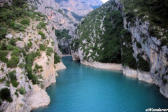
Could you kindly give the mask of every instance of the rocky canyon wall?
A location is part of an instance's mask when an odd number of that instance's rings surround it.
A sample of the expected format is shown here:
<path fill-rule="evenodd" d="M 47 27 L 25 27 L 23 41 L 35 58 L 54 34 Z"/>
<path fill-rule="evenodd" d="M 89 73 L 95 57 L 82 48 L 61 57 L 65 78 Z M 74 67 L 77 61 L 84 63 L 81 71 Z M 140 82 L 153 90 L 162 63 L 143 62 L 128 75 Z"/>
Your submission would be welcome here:
<path fill-rule="evenodd" d="M 78 27 L 77 32 L 76 41 L 74 38 L 73 50 L 74 48 L 75 54 L 73 57 L 82 61 L 87 61 L 93 63 L 93 62 L 112 63 L 121 63 L 123 66 L 123 73 L 127 76 L 135 78 L 150 83 L 154 83 L 160 87 L 160 92 L 166 97 L 168 97 L 168 82 L 167 84 L 168 76 L 167 78 L 168 72 L 168 49 L 167 42 L 168 44 L 167 29 L 164 25 L 168 22 L 164 21 L 165 15 L 159 15 L 159 13 L 153 13 L 149 11 L 156 8 L 149 5 L 149 2 L 141 1 L 137 1 L 115 0 L 111 0 L 103 5 L 103 6 L 88 14 L 80 24 Z M 164 8 L 163 13 L 167 10 L 163 3 Z M 154 3 L 150 1 L 150 4 Z M 158 17 L 157 19 L 153 17 Z M 147 8 L 152 7 L 149 9 Z"/>

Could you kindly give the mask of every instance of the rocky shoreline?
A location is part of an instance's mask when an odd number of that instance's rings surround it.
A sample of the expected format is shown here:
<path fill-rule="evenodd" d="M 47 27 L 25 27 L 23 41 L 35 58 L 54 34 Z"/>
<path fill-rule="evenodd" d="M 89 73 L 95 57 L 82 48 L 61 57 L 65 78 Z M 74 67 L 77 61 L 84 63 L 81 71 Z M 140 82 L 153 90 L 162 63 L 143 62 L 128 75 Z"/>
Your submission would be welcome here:
<path fill-rule="evenodd" d="M 30 106 L 31 110 L 32 110 L 42 107 L 48 106 L 50 103 L 50 98 L 47 93 L 46 90 L 47 87 L 49 87 L 51 84 L 56 83 L 56 76 L 58 76 L 57 72 L 55 75 L 55 77 L 53 77 L 54 82 L 53 80 L 46 88 L 43 89 L 41 89 L 38 85 L 34 85 L 33 88 L 33 89 L 30 96 L 29 96 L 27 100 L 27 104 Z M 55 68 L 56 72 L 57 71 L 61 70 L 66 69 L 65 65 L 61 62 L 55 65 L 56 70 Z"/>
<path fill-rule="evenodd" d="M 55 65 L 56 69 L 56 71 L 62 70 L 66 69 L 66 66 L 61 62 L 59 63 L 58 63 Z"/>
<path fill-rule="evenodd" d="M 101 69 L 107 70 L 118 71 L 122 71 L 122 65 L 120 64 L 107 63 L 93 62 L 81 61 L 80 63 L 84 65 L 96 68 Z"/>
<path fill-rule="evenodd" d="M 122 67 L 122 66 L 121 64 L 109 63 L 93 62 L 83 61 L 79 62 L 84 65 L 96 68 L 105 70 L 120 71 L 122 72 L 124 76 L 140 80 L 141 81 L 148 83 L 153 84 L 154 82 L 151 76 L 148 72 L 145 72 L 137 70 L 132 69 L 128 67 Z"/>
<path fill-rule="evenodd" d="M 45 69 L 45 73 L 47 73 L 48 73 L 50 74 L 45 74 L 45 80 L 43 82 L 43 86 L 37 85 L 33 85 L 32 84 L 31 89 L 26 95 L 22 95 L 19 97 L 14 99 L 16 100 L 14 101 L 8 105 L 7 104 L 7 108 L 6 105 L 4 105 L 4 109 L 6 107 L 6 110 L 3 112 L 29 112 L 35 109 L 39 109 L 37 108 L 48 106 L 50 103 L 50 96 L 47 94 L 46 89 L 46 88 L 50 86 L 51 84 L 56 83 L 56 76 L 58 76 L 57 71 L 61 70 L 66 69 L 65 65 L 61 62 L 57 64 L 56 63 L 55 67 L 58 67 L 54 69 L 55 72 L 56 73 L 51 75 L 52 71 L 50 73 L 50 69 L 48 69 L 49 71 L 47 72 L 46 71 Z"/>
<path fill-rule="evenodd" d="M 132 69 L 128 67 L 123 67 L 123 75 L 127 76 L 128 77 L 134 78 L 147 83 L 153 84 L 154 83 L 152 78 L 150 74 L 147 72 L 140 71 Z"/>

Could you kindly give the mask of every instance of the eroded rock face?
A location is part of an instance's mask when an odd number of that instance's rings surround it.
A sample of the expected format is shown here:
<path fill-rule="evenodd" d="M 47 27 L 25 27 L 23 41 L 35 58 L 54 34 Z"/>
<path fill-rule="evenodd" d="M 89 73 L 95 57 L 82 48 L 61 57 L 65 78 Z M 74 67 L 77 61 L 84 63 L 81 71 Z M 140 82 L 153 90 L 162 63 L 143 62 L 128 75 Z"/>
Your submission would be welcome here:
<path fill-rule="evenodd" d="M 42 82 L 44 87 L 42 88 L 45 88 L 51 85 L 51 84 L 56 82 L 56 71 L 54 65 L 54 60 L 53 62 L 54 56 L 54 55 L 53 53 L 51 57 L 48 57 L 46 54 L 46 52 L 42 52 L 40 57 L 36 60 L 34 61 L 34 65 L 37 64 L 41 66 L 42 66 L 43 70 L 42 74 L 43 80 Z"/>
<path fill-rule="evenodd" d="M 166 69 L 167 64 L 168 64 L 166 55 L 168 51 L 168 48 L 165 46 L 160 46 L 160 40 L 157 39 L 157 37 L 154 37 L 150 35 L 148 31 L 149 31 L 149 24 L 148 22 L 144 22 L 144 23 L 137 19 L 135 22 L 135 25 L 131 26 L 129 21 L 124 20 L 124 24 L 125 28 L 127 26 L 129 31 L 130 31 L 132 35 L 132 39 L 140 43 L 142 47 L 143 48 L 138 48 L 136 45 L 136 43 L 133 43 L 133 47 L 135 55 L 140 54 L 143 52 L 147 57 L 150 60 L 151 64 L 151 71 L 150 71 L 153 76 L 154 77 L 159 77 L 159 74 L 164 74 L 168 71 Z M 140 35 L 145 34 L 145 36 L 143 37 Z M 156 79 L 158 78 L 154 78 Z M 156 82 L 157 84 L 157 81 Z"/>
<path fill-rule="evenodd" d="M 168 95 L 168 90 L 167 86 L 168 80 L 168 47 L 164 40 L 164 39 L 168 37 L 164 34 L 168 30 L 150 22 L 148 14 L 142 17 L 131 16 L 131 11 L 129 12 L 125 8 L 123 0 L 111 0 L 103 6 L 99 10 L 95 10 L 94 13 L 90 13 L 81 23 L 78 29 L 76 38 L 80 40 L 80 44 L 77 50 L 73 55 L 74 59 L 79 57 L 81 62 L 88 61 L 93 63 L 97 61 L 97 56 L 99 59 L 100 55 L 99 52 L 107 49 L 100 47 L 103 39 L 99 40 L 107 29 L 103 26 L 106 24 L 113 24 L 111 30 L 113 33 L 113 29 L 117 27 L 114 22 L 113 18 L 109 21 L 104 22 L 107 15 L 106 13 L 102 14 L 102 11 L 110 6 L 112 10 L 111 12 L 115 10 L 120 11 L 122 15 L 123 27 L 122 32 L 118 33 L 121 39 L 121 60 L 123 59 L 125 60 L 120 62 L 123 64 L 123 72 L 126 76 L 139 79 L 139 80 L 158 85 L 162 94 L 167 97 Z M 136 9 L 132 12 L 138 13 Z M 152 32 L 157 32 L 157 34 L 152 34 Z M 97 16 L 93 18 L 94 14 Z M 126 31 L 128 33 L 122 33 Z M 116 46 L 113 42 L 114 47 Z M 85 30 L 88 28 L 90 30 Z M 110 51 L 110 48 L 107 50 Z M 97 23 L 93 24 L 90 23 Z M 96 49 L 99 48 L 99 50 Z M 136 1 L 131 1 L 134 2 Z"/>
<path fill-rule="evenodd" d="M 144 72 L 132 69 L 128 67 L 124 67 L 123 70 L 123 74 L 128 77 L 134 78 L 139 80 L 142 81 L 153 84 L 153 80 L 151 76 L 148 72 Z"/>
<path fill-rule="evenodd" d="M 123 74 L 128 77 L 135 78 L 139 77 L 138 76 L 138 74 L 136 70 L 131 69 L 128 67 L 124 67 L 123 70 Z"/>
<path fill-rule="evenodd" d="M 27 100 L 27 104 L 29 105 L 32 110 L 34 109 L 38 109 L 36 108 L 47 106 L 50 102 L 50 98 L 47 93 L 44 89 L 42 89 L 36 85 L 33 85 L 32 89 L 33 89 L 31 94 L 28 98 Z"/>
<path fill-rule="evenodd" d="M 168 97 L 168 84 L 164 85 L 163 84 L 160 88 L 161 95 L 162 93 L 167 99 Z"/>
<path fill-rule="evenodd" d="M 73 61 L 79 61 L 80 59 L 80 58 L 77 52 L 73 52 L 75 53 L 72 53 L 72 57 Z"/>
<path fill-rule="evenodd" d="M 62 70 L 66 69 L 66 66 L 62 63 L 64 62 L 60 62 L 56 64 L 55 65 L 56 71 Z"/>
<path fill-rule="evenodd" d="M 53 25 L 45 18 L 41 17 L 42 18 L 38 17 L 41 19 L 37 20 L 30 18 L 30 25 L 29 25 L 25 28 L 23 32 L 16 31 L 11 29 L 12 30 L 7 37 L 11 37 L 7 39 L 15 39 L 16 41 L 16 45 L 15 47 L 20 50 L 21 49 L 26 50 L 25 52 L 20 51 L 17 55 L 19 57 L 18 59 L 18 63 L 16 66 L 8 67 L 11 65 L 7 65 L 7 63 L 0 61 L 0 79 L 4 79 L 3 80 L 0 84 L 0 89 L 1 91 L 4 87 L 5 88 L 9 90 L 12 101 L 10 103 L 6 101 L 0 102 L 3 104 L 1 105 L 0 106 L 0 111 L 9 112 L 29 112 L 33 109 L 48 105 L 50 103 L 50 99 L 45 90 L 47 87 L 56 82 L 56 77 L 57 75 L 55 66 L 54 61 L 54 52 L 60 53 L 59 52 L 57 42 L 55 39 L 55 44 L 53 40 L 55 37 L 55 31 L 51 29 Z M 38 24 L 41 22 L 46 24 L 46 28 L 37 29 Z M 16 81 L 15 81 L 13 85 L 10 78 L 9 80 L 9 75 L 10 71 Z M 6 58 L 10 60 L 12 58 L 11 53 L 12 55 L 13 51 L 9 51 L 6 57 Z M 27 67 L 29 68 L 33 74 L 33 79 L 29 76 L 30 72 L 28 75 Z M 43 46 L 43 51 L 41 48 L 42 44 Z M 27 66 L 28 64 L 29 62 L 30 66 L 29 67 Z M 36 85 L 33 84 L 36 83 Z M 63 67 L 63 62 L 62 65 Z"/>
<path fill-rule="evenodd" d="M 145 78 L 145 82 L 152 82 L 160 87 L 162 89 L 160 89 L 162 94 L 167 97 L 167 87 L 164 83 L 164 80 L 168 80 L 166 77 L 165 77 L 168 72 L 168 67 L 167 69 L 168 64 L 167 55 L 168 51 L 168 47 L 166 46 L 161 46 L 161 41 L 156 37 L 150 35 L 149 31 L 149 27 L 150 23 L 146 21 L 147 22 L 142 22 L 141 20 L 137 19 L 136 20 L 134 23 L 134 25 L 131 25 L 131 22 L 127 21 L 125 17 L 124 20 L 124 24 L 125 28 L 129 30 L 131 32 L 133 41 L 132 46 L 134 50 L 134 54 L 135 56 L 139 54 L 145 54 L 143 55 L 147 58 L 145 59 L 149 59 L 150 65 L 150 70 L 148 74 L 149 75 L 147 75 L 143 73 L 140 75 L 142 79 Z M 136 42 L 140 43 L 141 47 L 142 48 L 138 48 L 136 44 Z M 149 78 L 150 76 L 151 78 Z M 150 79 L 152 78 L 152 80 Z"/>
<path fill-rule="evenodd" d="M 4 106 L 8 106 L 6 110 L 4 111 L 7 112 L 24 112 L 22 111 L 26 112 L 30 112 L 31 110 L 30 106 L 27 104 L 26 100 L 27 98 L 23 96 L 19 96 L 21 97 L 15 99 L 13 103 L 12 101 L 12 103 L 8 105 L 4 105 Z"/>

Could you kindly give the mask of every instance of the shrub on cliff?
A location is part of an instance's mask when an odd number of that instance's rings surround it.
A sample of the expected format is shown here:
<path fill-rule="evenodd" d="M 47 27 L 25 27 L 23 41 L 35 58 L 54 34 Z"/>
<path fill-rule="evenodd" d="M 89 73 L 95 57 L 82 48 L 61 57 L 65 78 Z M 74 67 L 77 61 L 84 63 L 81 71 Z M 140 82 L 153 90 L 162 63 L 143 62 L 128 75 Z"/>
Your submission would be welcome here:
<path fill-rule="evenodd" d="M 16 39 L 12 38 L 13 39 L 10 39 L 9 43 L 11 44 L 9 45 L 16 46 Z"/>
<path fill-rule="evenodd" d="M 20 23 L 23 25 L 29 25 L 30 23 L 30 19 L 26 18 L 27 19 L 23 19 Z"/>
<path fill-rule="evenodd" d="M 31 80 L 33 84 L 39 84 L 40 83 L 39 80 L 38 76 L 35 74 L 28 74 L 28 78 Z"/>
<path fill-rule="evenodd" d="M 7 27 L 4 27 L 0 26 L 0 40 L 4 38 L 5 38 L 5 36 L 7 33 Z"/>
<path fill-rule="evenodd" d="M 0 90 L 0 98 L 2 101 L 6 101 L 11 102 L 13 101 L 11 95 L 10 90 L 8 88 L 4 88 Z"/>
<path fill-rule="evenodd" d="M 43 71 L 43 67 L 37 64 L 36 63 L 33 71 L 35 73 L 42 72 Z"/>
<path fill-rule="evenodd" d="M 38 34 L 41 35 L 42 39 L 46 39 L 46 38 L 45 34 L 41 31 L 39 31 Z"/>
<path fill-rule="evenodd" d="M 30 49 L 32 46 L 33 44 L 30 40 L 29 43 L 27 45 L 27 49 Z"/>
<path fill-rule="evenodd" d="M 56 64 L 60 62 L 60 58 L 57 53 L 54 53 L 54 64 Z"/>
<path fill-rule="evenodd" d="M 8 51 L 4 50 L 0 50 L 0 61 L 5 62 L 3 63 L 7 63 L 8 62 L 7 55 L 8 55 Z"/>
<path fill-rule="evenodd" d="M 22 25 L 14 22 L 15 23 L 10 23 L 10 27 L 14 29 L 15 30 L 24 31 L 25 29 L 26 28 Z"/>
<path fill-rule="evenodd" d="M 72 41 L 71 48 L 72 50 L 77 51 L 79 47 L 80 41 L 79 39 L 75 39 Z"/>
<path fill-rule="evenodd" d="M 138 64 L 138 69 L 144 71 L 149 72 L 150 70 L 150 63 L 142 57 L 143 56 L 139 54 L 137 57 L 138 59 L 137 66 Z"/>
<path fill-rule="evenodd" d="M 46 23 L 42 22 L 41 22 L 37 25 L 37 29 L 46 29 Z"/>
<path fill-rule="evenodd" d="M 13 13 L 13 12 L 10 8 L 9 10 L 9 6 L 8 8 L 2 7 L 0 7 L 0 22 L 6 22 L 10 17 L 11 19 L 14 18 Z"/>
<path fill-rule="evenodd" d="M 142 48 L 141 44 L 138 42 L 136 42 L 137 49 L 138 48 Z"/>
<path fill-rule="evenodd" d="M 134 53 L 132 48 L 122 47 L 122 64 L 125 66 L 127 66 L 134 69 L 137 69 L 137 65 L 135 57 L 133 56 L 133 52 Z"/>
<path fill-rule="evenodd" d="M 40 44 L 40 50 L 45 51 L 46 50 L 46 46 L 44 44 Z"/>
<path fill-rule="evenodd" d="M 7 65 L 7 67 L 12 68 L 18 67 L 17 66 L 17 65 L 19 62 L 19 56 L 12 56 L 10 60 L 8 60 Z"/>
<path fill-rule="evenodd" d="M 32 81 L 33 84 L 38 84 L 39 83 L 38 76 L 34 74 L 33 73 L 32 67 L 33 65 L 34 59 L 39 56 L 41 55 L 37 52 L 32 52 L 28 54 L 25 56 L 26 61 L 25 68 L 26 69 L 28 78 Z"/>
<path fill-rule="evenodd" d="M 15 6 L 22 7 L 25 5 L 27 0 L 13 0 L 12 4 Z"/>
<path fill-rule="evenodd" d="M 21 87 L 21 89 L 20 87 L 18 91 L 21 92 L 19 93 L 23 95 L 27 92 L 26 91 L 24 87 Z"/>
<path fill-rule="evenodd" d="M 132 44 L 131 33 L 130 32 L 126 30 L 122 30 L 121 33 L 122 37 L 121 38 L 122 47 L 121 45 L 121 56 L 122 64 L 125 66 L 127 66 L 134 69 L 137 69 L 137 65 L 135 57 L 133 55 L 134 51 L 133 50 Z"/>
<path fill-rule="evenodd" d="M 16 47 L 11 45 L 9 49 L 9 46 L 8 49 L 12 50 L 11 57 L 12 58 L 8 60 L 7 65 L 8 67 L 13 68 L 17 67 L 17 65 L 19 62 L 20 50 Z M 10 45 L 10 44 L 9 43 L 9 45 Z"/>
<path fill-rule="evenodd" d="M 52 48 L 51 47 L 47 47 L 46 55 L 47 54 L 48 56 L 52 56 L 50 55 L 54 52 Z"/>
<path fill-rule="evenodd" d="M 17 82 L 16 73 L 16 71 L 12 71 L 8 73 L 8 78 L 9 76 L 10 81 L 14 87 L 16 87 L 20 84 Z"/>
<path fill-rule="evenodd" d="M 64 29 L 62 30 L 55 30 L 55 34 L 57 37 L 57 39 L 61 39 L 65 37 L 66 39 L 70 39 L 71 37 L 69 34 L 69 30 Z"/>

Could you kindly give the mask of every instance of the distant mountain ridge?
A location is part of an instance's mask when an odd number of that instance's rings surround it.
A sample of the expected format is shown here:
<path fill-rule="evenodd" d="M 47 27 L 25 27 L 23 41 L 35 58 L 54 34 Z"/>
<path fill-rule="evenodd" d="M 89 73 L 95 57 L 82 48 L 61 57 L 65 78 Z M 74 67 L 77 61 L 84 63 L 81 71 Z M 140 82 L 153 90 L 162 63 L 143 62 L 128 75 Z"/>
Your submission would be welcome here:
<path fill-rule="evenodd" d="M 95 9 L 96 8 L 100 7 L 102 4 L 101 0 L 55 0 L 60 6 L 60 7 L 64 9 L 68 9 L 70 11 L 74 12 L 79 15 L 83 16 L 87 14 L 89 14 L 87 13 Z"/>
<path fill-rule="evenodd" d="M 33 0 L 28 0 L 33 2 L 30 3 L 35 4 L 37 11 L 41 12 L 49 17 L 50 17 L 53 18 L 49 21 L 56 27 L 54 27 L 55 29 L 60 31 L 66 29 L 71 37 L 74 37 L 75 33 L 75 30 L 77 25 L 83 17 L 87 15 L 88 13 L 92 11 L 96 8 L 101 6 L 102 4 L 101 0 L 38 0 L 38 2 Z M 58 43 L 61 50 L 64 54 L 70 54 L 70 49 L 69 47 L 71 42 L 71 38 L 69 38 L 63 37 L 58 39 L 58 37 L 57 36 Z M 52 14 L 52 17 L 51 16 Z"/>

